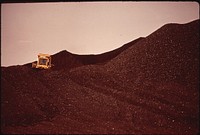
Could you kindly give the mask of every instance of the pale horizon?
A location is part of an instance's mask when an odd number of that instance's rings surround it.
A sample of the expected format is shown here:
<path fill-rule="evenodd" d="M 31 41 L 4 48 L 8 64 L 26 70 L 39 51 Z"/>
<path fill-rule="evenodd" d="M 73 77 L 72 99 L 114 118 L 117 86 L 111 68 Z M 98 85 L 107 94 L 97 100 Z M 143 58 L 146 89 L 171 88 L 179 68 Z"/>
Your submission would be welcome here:
<path fill-rule="evenodd" d="M 99 54 L 113 50 L 120 47 L 129 42 L 141 37 L 146 37 L 164 25 L 170 23 L 175 23 L 184 24 L 199 19 L 199 4 L 196 2 L 55 2 L 51 3 L 5 3 L 1 5 L 1 66 L 22 65 L 36 60 L 39 53 L 46 53 L 52 55 L 61 51 L 66 50 L 75 54 Z"/>

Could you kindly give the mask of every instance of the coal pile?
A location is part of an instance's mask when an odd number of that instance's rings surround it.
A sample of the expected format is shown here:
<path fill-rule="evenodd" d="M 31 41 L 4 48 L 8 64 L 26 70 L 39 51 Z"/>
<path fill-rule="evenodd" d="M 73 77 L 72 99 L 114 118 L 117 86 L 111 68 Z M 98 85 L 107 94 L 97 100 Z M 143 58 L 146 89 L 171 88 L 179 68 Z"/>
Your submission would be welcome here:
<path fill-rule="evenodd" d="M 38 70 L 32 69 L 30 63 L 18 66 L 1 67 L 1 133 L 14 134 L 76 134 L 80 133 L 85 134 L 158 134 L 195 134 L 199 133 L 199 20 L 185 24 L 167 24 L 157 30 L 145 38 L 139 38 L 113 51 L 97 55 L 77 55 L 66 51 L 62 51 L 52 56 L 52 60 L 54 67 L 48 70 Z"/>

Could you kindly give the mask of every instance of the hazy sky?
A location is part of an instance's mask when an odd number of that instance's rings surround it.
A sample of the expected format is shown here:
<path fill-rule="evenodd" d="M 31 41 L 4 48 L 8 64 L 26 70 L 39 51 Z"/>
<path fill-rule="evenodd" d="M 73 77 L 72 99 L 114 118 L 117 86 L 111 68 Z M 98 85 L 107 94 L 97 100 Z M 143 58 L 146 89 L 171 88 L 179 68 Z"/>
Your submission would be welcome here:
<path fill-rule="evenodd" d="M 109 51 L 117 48 L 139 37 L 145 37 L 147 36 L 165 24 L 170 23 L 187 23 L 194 20 L 199 19 L 199 5 L 195 2 L 61 2 L 55 3 L 5 3 L 1 5 L 1 66 L 20 65 L 37 60 L 37 53 L 47 53 L 51 55 L 63 50 L 78 54 L 97 54 Z"/>

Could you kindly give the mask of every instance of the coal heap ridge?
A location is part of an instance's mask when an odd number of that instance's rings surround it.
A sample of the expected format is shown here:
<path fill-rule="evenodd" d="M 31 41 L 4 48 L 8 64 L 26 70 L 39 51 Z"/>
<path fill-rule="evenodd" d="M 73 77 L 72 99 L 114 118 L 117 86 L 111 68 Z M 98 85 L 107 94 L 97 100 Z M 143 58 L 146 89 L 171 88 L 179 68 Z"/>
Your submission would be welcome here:
<path fill-rule="evenodd" d="M 62 51 L 52 56 L 52 60 L 54 64 L 55 65 L 53 69 L 55 70 L 66 69 L 64 70 L 69 70 L 73 68 L 78 67 L 85 65 L 98 64 L 104 64 L 115 57 L 122 52 L 131 46 L 145 38 L 143 38 L 142 37 L 137 39 L 131 42 L 126 44 L 119 48 L 112 51 L 100 54 L 94 55 L 81 55 L 73 54 L 65 50 Z"/>
<path fill-rule="evenodd" d="M 139 38 L 113 51 L 97 55 L 77 55 L 66 51 L 62 51 L 52 56 L 52 61 L 55 66 L 49 70 L 33 70 L 30 63 L 21 66 L 1 67 L 2 76 L 1 79 L 1 133 L 32 134 L 56 134 L 74 134 L 81 133 L 86 134 L 90 133 L 123 134 L 197 134 L 199 131 L 199 19 L 186 24 L 167 24 L 157 30 L 145 38 Z"/>
<path fill-rule="evenodd" d="M 99 54 L 93 55 L 95 54 L 87 55 L 80 55 L 71 53 L 66 50 L 63 50 L 53 55 L 52 56 L 52 62 L 54 66 L 53 66 L 52 70 L 69 70 L 73 68 L 82 66 L 86 65 L 97 64 L 104 64 L 112 59 L 131 46 L 140 41 L 144 39 L 145 38 L 141 37 L 139 38 L 134 40 L 126 44 L 121 47 L 111 51 L 105 53 Z M 26 66 L 30 67 L 32 64 L 33 63 L 24 64 L 24 66 Z"/>

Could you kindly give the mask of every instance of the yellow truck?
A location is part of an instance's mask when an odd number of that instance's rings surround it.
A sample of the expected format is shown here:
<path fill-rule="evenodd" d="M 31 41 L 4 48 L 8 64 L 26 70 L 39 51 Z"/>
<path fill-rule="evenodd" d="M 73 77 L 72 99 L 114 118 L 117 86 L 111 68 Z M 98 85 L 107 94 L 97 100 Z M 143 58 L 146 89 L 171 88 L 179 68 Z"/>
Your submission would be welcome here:
<path fill-rule="evenodd" d="M 38 54 L 38 59 L 36 63 L 34 61 L 32 64 L 32 68 L 47 69 L 51 68 L 52 67 L 51 60 L 51 55 L 47 54 L 43 54 L 42 53 Z"/>

